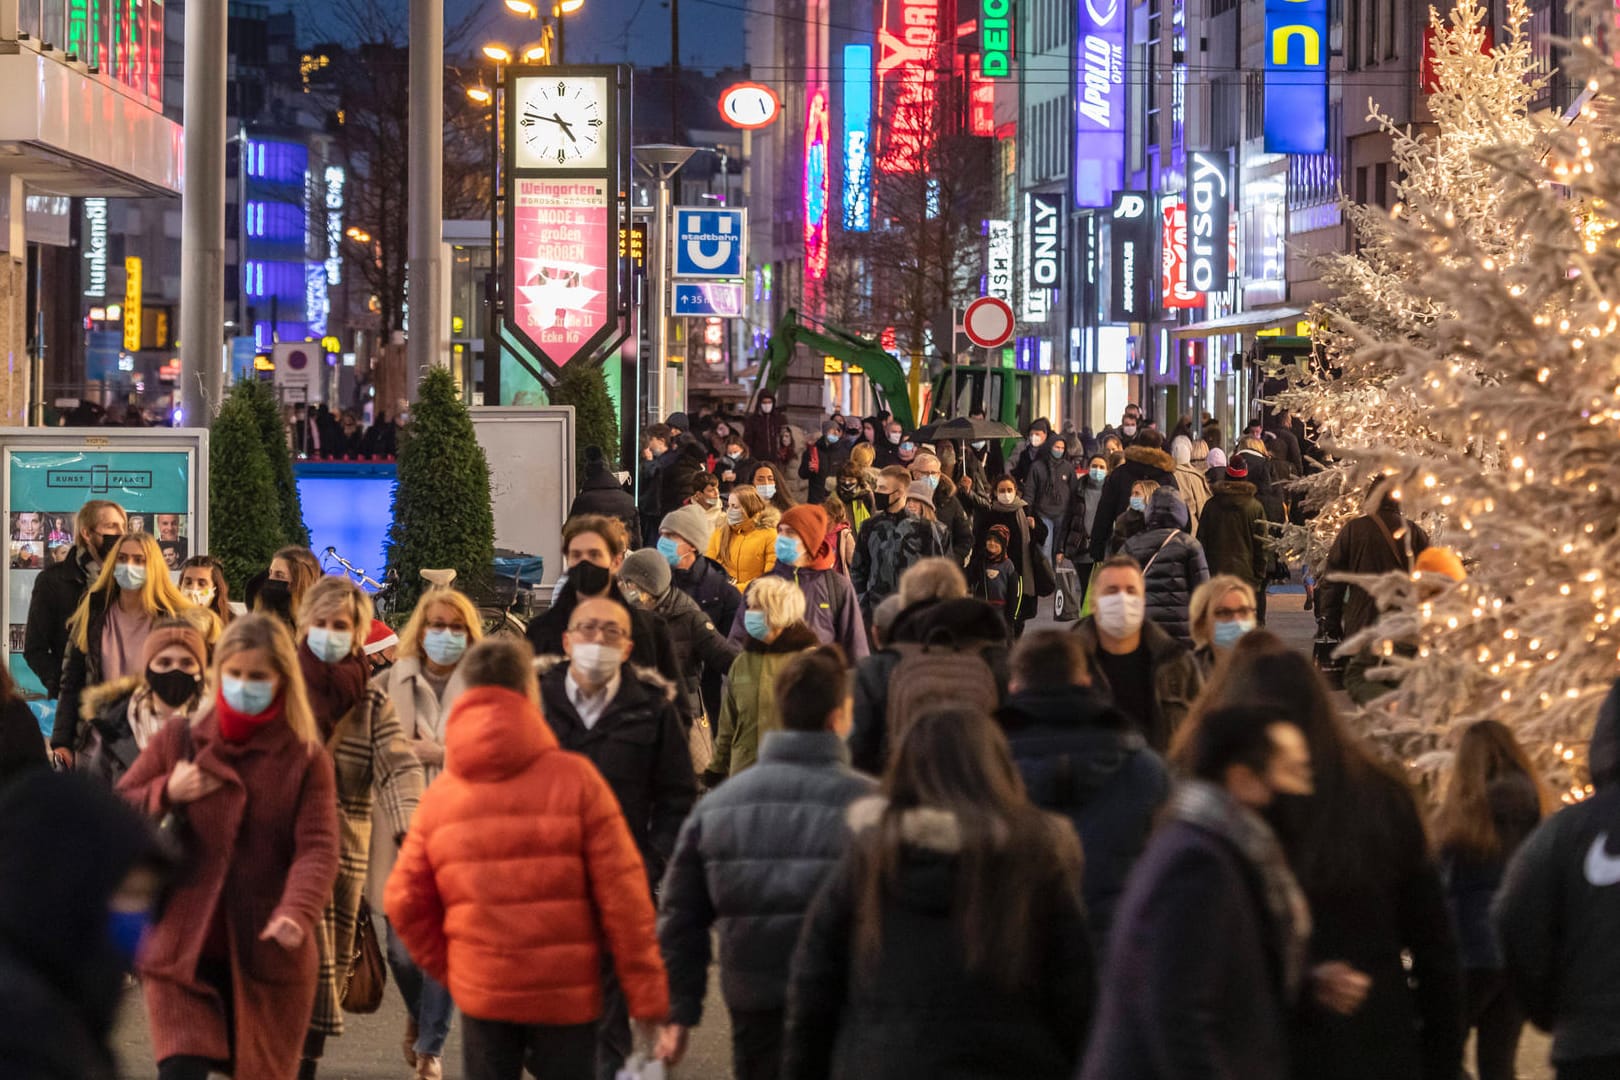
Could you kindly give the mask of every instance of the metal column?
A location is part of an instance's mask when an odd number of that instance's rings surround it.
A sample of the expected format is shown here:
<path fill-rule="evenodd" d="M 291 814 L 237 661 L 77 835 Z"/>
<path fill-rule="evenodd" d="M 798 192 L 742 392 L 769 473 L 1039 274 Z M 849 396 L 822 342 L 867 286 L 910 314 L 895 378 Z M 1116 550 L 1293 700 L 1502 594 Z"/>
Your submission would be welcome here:
<path fill-rule="evenodd" d="M 409 326 L 407 341 L 405 383 L 410 400 L 415 400 L 419 379 L 428 368 L 447 363 L 442 346 L 446 329 L 443 308 L 442 226 L 443 118 L 443 0 L 409 0 L 409 83 L 408 238 L 407 267 Z"/>
<path fill-rule="evenodd" d="M 186 66 L 184 75 L 185 181 L 182 203 L 181 358 L 180 392 L 186 425 L 204 426 L 219 406 L 223 390 L 223 352 L 225 233 L 227 6 L 224 0 L 193 0 L 185 9 Z"/>

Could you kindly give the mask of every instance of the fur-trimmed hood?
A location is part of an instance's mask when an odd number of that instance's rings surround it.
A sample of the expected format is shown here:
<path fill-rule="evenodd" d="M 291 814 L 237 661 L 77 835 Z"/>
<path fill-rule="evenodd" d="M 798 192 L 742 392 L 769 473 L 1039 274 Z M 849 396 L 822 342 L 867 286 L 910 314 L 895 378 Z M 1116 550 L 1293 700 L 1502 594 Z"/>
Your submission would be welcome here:
<path fill-rule="evenodd" d="M 1173 474 L 1176 467 L 1175 459 L 1164 450 L 1143 446 L 1133 445 L 1125 448 L 1124 452 L 1127 461 L 1149 466 Z"/>
<path fill-rule="evenodd" d="M 634 678 L 656 694 L 660 694 L 671 702 L 677 701 L 678 687 L 654 669 L 631 663 L 626 665 Z M 569 662 L 569 658 L 563 654 L 553 654 L 536 657 L 534 661 L 534 669 L 538 678 L 543 680 L 550 672 Z"/>
<path fill-rule="evenodd" d="M 942 855 L 954 855 L 961 851 L 962 833 L 956 814 L 951 811 L 933 807 L 914 807 L 901 812 L 901 835 L 907 845 Z M 879 794 L 859 799 L 852 803 L 846 813 L 846 820 L 852 833 L 857 835 L 878 826 L 888 807 L 888 800 Z"/>
<path fill-rule="evenodd" d="M 1255 497 L 1257 493 L 1257 488 L 1254 484 L 1247 481 L 1233 480 L 1224 480 L 1216 483 L 1212 486 L 1214 494 L 1228 494 L 1240 497 Z"/>
<path fill-rule="evenodd" d="M 93 721 L 105 711 L 122 700 L 126 700 L 145 684 L 140 676 L 127 676 L 85 689 L 79 698 L 79 708 L 80 720 Z"/>

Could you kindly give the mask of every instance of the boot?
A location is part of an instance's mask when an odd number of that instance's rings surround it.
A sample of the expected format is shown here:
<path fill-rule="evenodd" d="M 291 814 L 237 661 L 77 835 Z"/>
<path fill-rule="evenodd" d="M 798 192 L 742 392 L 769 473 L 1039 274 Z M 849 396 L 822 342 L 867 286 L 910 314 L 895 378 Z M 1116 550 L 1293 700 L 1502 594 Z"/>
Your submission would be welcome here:
<path fill-rule="evenodd" d="M 416 1067 L 416 1080 L 442 1080 L 443 1076 L 442 1063 L 442 1058 L 434 1055 L 423 1054 L 418 1056 Z"/>
<path fill-rule="evenodd" d="M 417 1067 L 418 1057 L 414 1049 L 414 1045 L 419 1035 L 419 1024 L 414 1016 L 408 1019 L 403 1040 L 403 1047 L 404 1057 L 407 1065 L 413 1068 Z"/>
<path fill-rule="evenodd" d="M 303 1058 L 300 1062 L 298 1076 L 298 1080 L 316 1080 L 318 1065 L 318 1059 Z"/>

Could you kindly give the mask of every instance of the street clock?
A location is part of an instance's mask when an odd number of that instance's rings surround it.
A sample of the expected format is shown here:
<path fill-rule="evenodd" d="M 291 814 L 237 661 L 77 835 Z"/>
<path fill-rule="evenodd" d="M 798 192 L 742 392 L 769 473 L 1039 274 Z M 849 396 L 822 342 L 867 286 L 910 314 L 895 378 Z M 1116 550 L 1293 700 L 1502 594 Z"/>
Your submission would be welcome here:
<path fill-rule="evenodd" d="M 521 169 L 606 169 L 611 140 L 609 97 L 611 90 L 608 77 L 547 74 L 515 78 L 510 107 L 517 134 L 513 146 L 515 167 Z"/>

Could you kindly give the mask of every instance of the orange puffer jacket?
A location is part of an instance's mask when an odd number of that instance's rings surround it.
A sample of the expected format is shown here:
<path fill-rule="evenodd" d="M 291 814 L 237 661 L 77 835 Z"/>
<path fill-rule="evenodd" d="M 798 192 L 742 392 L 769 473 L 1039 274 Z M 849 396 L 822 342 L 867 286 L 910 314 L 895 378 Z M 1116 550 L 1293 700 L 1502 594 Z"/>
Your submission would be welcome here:
<path fill-rule="evenodd" d="M 574 1025 L 596 1021 L 601 1011 L 601 952 L 605 937 L 633 1019 L 659 1021 L 668 1013 L 668 988 L 655 933 L 655 917 L 643 864 L 611 789 L 585 757 L 562 750 L 536 705 L 522 694 L 483 686 L 459 697 L 446 724 L 446 769 L 424 794 L 386 889 L 386 913 L 413 958 L 448 990 L 462 1012 L 480 1019 L 523 1024 Z"/>

